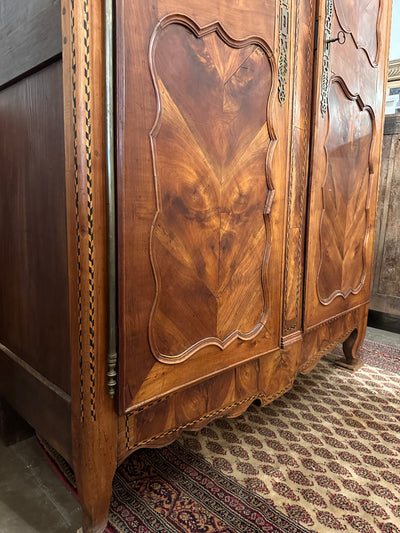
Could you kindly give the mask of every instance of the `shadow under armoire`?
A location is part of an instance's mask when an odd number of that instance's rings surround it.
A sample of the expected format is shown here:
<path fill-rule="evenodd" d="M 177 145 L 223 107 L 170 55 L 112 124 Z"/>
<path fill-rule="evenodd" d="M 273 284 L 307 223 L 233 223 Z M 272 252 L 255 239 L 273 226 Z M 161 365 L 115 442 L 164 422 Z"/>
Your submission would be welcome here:
<path fill-rule="evenodd" d="M 290 389 L 297 372 L 308 372 L 326 352 L 342 342 L 348 366 L 357 366 L 357 350 L 365 335 L 370 288 L 390 20 L 390 0 L 215 0 L 93 0 L 33 1 L 23 8 L 8 0 L 4 3 L 0 50 L 2 73 L 0 97 L 0 396 L 18 412 L 75 468 L 85 533 L 99 533 L 105 529 L 114 470 L 135 449 L 172 443 L 182 429 L 196 430 L 217 416 L 237 416 L 257 399 L 266 404 Z"/>

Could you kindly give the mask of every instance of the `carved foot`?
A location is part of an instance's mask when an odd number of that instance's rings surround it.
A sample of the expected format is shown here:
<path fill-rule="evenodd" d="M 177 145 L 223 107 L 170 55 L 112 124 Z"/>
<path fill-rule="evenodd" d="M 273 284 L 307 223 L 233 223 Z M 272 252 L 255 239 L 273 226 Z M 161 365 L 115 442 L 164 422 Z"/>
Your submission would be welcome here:
<path fill-rule="evenodd" d="M 107 527 L 108 521 L 109 520 L 105 520 L 100 523 L 101 524 L 92 525 L 94 524 L 88 525 L 84 524 L 82 528 L 79 529 L 77 533 L 104 533 Z"/>
<path fill-rule="evenodd" d="M 363 366 L 363 363 L 358 356 L 357 351 L 363 339 L 363 336 L 360 336 L 358 331 L 356 328 L 343 343 L 343 350 L 345 358 L 336 362 L 335 365 L 345 369 L 350 372 L 354 372 Z"/>
<path fill-rule="evenodd" d="M 107 527 L 109 508 L 111 498 L 112 486 L 112 476 L 106 480 L 97 478 L 94 475 L 91 480 L 92 486 L 81 486 L 80 492 L 78 483 L 78 495 L 82 509 L 82 533 L 104 533 Z"/>

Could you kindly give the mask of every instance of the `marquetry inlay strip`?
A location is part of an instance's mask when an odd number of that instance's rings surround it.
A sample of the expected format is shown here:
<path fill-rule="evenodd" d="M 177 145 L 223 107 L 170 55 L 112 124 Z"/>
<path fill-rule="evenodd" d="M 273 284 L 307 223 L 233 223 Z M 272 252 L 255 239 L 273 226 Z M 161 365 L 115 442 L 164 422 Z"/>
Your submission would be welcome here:
<path fill-rule="evenodd" d="M 89 324 L 88 333 L 89 347 L 89 377 L 90 413 L 92 420 L 96 420 L 95 344 L 95 279 L 94 240 L 93 178 L 92 173 L 92 113 L 91 90 L 90 38 L 89 31 L 89 0 L 83 0 L 83 11 L 80 15 L 79 20 L 83 27 L 83 48 L 82 52 L 83 66 L 82 73 L 83 77 L 84 119 L 84 171 L 86 182 L 87 206 L 87 228 L 88 288 L 89 310 L 88 318 Z M 77 24 L 75 0 L 71 0 L 71 53 L 73 121 L 74 153 L 75 207 L 77 248 L 78 304 L 79 338 L 80 403 L 81 422 L 84 422 L 84 354 L 82 277 L 83 273 L 82 266 L 81 215 L 80 208 L 79 173 L 83 170 L 80 166 L 79 156 L 77 114 L 78 110 L 78 89 L 77 54 L 76 37 L 78 29 Z"/>

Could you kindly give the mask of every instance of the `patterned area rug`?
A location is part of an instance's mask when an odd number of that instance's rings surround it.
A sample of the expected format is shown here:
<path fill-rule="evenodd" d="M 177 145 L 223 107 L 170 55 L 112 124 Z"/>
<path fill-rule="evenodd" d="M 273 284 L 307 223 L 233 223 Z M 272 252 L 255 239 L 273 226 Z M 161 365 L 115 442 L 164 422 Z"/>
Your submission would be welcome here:
<path fill-rule="evenodd" d="M 165 533 L 314 532 L 341 531 L 369 533 L 400 533 L 400 349 L 365 341 L 360 353 L 366 364 L 355 374 L 350 374 L 331 363 L 342 355 L 338 348 L 324 358 L 310 374 L 298 377 L 291 391 L 264 408 L 253 405 L 239 418 L 216 420 L 197 433 L 185 433 L 171 446 L 156 450 L 140 450 L 129 457 L 118 470 L 114 480 L 114 489 L 110 515 L 109 531 L 113 533 Z"/>

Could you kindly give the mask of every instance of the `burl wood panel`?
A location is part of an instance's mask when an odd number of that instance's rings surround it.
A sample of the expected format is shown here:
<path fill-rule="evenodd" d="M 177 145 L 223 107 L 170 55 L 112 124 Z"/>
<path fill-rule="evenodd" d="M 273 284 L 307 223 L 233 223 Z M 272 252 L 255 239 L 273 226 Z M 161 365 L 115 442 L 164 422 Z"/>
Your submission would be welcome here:
<path fill-rule="evenodd" d="M 292 79 L 289 70 L 286 85 L 287 99 L 281 104 L 278 99 L 279 3 L 261 0 L 251 2 L 224 0 L 206 5 L 198 0 L 162 0 L 151 3 L 117 0 L 116 4 L 117 172 L 119 361 L 120 413 L 132 409 L 275 349 L 279 346 L 283 265 L 284 198 L 286 191 L 287 156 L 290 140 L 289 125 Z M 142 23 L 138 32 L 136 23 L 139 19 Z"/>
<path fill-rule="evenodd" d="M 385 83 L 388 12 L 389 6 L 379 1 L 360 0 L 356 6 L 337 0 L 333 0 L 331 27 L 331 36 L 335 37 L 339 31 L 346 31 L 346 41 L 342 46 L 336 42 L 329 44 L 328 82 L 325 88 L 321 80 L 323 76 L 323 65 L 322 54 L 327 45 L 323 43 L 325 36 L 319 36 L 315 78 L 315 114 L 312 132 L 312 146 L 311 150 L 305 293 L 305 331 L 348 310 L 367 303 L 370 295 L 376 202 L 381 150 L 383 105 L 383 88 Z M 320 24 L 325 24 L 325 4 L 320 4 Z M 327 112 L 323 113 L 324 94 L 327 99 Z"/>
<path fill-rule="evenodd" d="M 64 172 L 62 82 L 61 62 L 60 61 L 0 92 L 0 158 L 1 162 L 0 193 L 0 285 L 1 289 L 0 308 L 0 343 L 64 391 L 70 392 L 69 324 L 65 192 Z"/>
<path fill-rule="evenodd" d="M 268 215 L 274 192 L 268 186 L 266 163 L 270 139 L 267 117 L 268 98 L 271 93 L 271 69 L 265 44 L 231 41 L 219 25 L 206 29 L 203 38 L 188 19 L 184 19 L 185 27 L 172 19 L 155 32 L 151 50 L 153 79 L 159 101 L 158 115 L 151 134 L 155 186 L 157 193 L 157 209 L 150 237 L 152 263 L 157 289 L 149 326 L 150 341 L 153 353 L 160 360 L 166 362 L 182 361 L 203 347 L 213 344 L 222 349 L 235 339 L 250 340 L 259 333 L 266 321 L 268 304 L 264 290 L 265 270 L 269 249 Z"/>
<path fill-rule="evenodd" d="M 337 296 L 347 297 L 350 293 L 357 294 L 363 285 L 366 274 L 366 246 L 369 230 L 370 175 L 373 171 L 370 158 L 373 139 L 374 120 L 370 109 L 364 107 L 359 97 L 348 93 L 342 80 L 337 79 L 332 82 L 328 102 L 328 135 L 325 143 L 326 177 L 322 190 L 323 198 L 323 208 L 320 225 L 320 263 L 317 278 L 319 300 L 324 304 L 328 304 Z"/>

